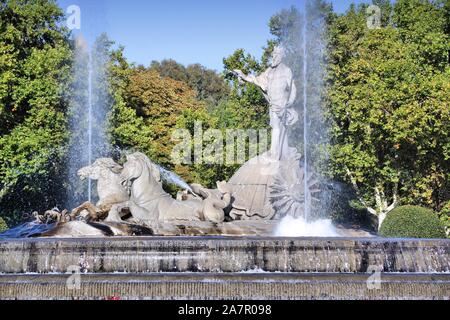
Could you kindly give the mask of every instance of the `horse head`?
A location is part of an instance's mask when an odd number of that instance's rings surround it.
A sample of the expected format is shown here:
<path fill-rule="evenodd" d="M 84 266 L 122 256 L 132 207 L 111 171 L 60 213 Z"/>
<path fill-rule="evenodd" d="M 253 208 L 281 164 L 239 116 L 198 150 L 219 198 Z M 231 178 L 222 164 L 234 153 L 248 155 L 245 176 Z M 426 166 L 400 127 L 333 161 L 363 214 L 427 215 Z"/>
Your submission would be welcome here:
<path fill-rule="evenodd" d="M 149 173 L 149 177 L 155 180 L 151 182 L 161 185 L 161 177 L 159 168 L 152 162 L 142 153 L 137 152 L 127 156 L 127 161 L 124 165 L 123 169 L 121 173 L 121 180 L 123 185 L 130 187 L 135 180 L 140 178 L 147 170 Z"/>
<path fill-rule="evenodd" d="M 111 158 L 98 158 L 92 165 L 81 168 L 77 173 L 81 180 L 90 179 L 94 180 L 98 180 L 102 177 L 104 177 L 111 172 L 115 174 L 120 174 L 123 168 L 118 164 L 114 162 Z"/>

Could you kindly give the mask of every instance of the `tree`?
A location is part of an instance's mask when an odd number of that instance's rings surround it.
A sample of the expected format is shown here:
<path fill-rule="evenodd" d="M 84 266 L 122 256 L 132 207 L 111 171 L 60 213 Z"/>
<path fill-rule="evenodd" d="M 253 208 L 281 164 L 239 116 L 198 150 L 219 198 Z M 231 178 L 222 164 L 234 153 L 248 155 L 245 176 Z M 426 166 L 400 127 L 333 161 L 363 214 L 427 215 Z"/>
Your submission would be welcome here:
<path fill-rule="evenodd" d="M 232 90 L 229 99 L 226 104 L 218 105 L 221 107 L 216 109 L 216 113 L 222 121 L 218 121 L 231 128 L 240 129 L 269 129 L 269 106 L 262 93 L 258 87 L 249 83 L 242 83 L 230 72 L 236 69 L 242 70 L 245 74 L 252 73 L 258 74 L 265 70 L 265 66 L 250 55 L 245 53 L 244 49 L 238 49 L 231 55 L 224 59 L 224 63 L 226 79 L 231 82 Z"/>
<path fill-rule="evenodd" d="M 88 165 L 97 158 L 111 156 L 109 130 L 108 116 L 113 104 L 113 96 L 109 86 L 110 75 L 109 71 L 114 44 L 105 33 L 98 36 L 90 49 L 81 34 L 75 41 L 74 56 L 72 63 L 72 73 L 71 92 L 69 100 L 69 109 L 67 117 L 69 122 L 70 138 L 68 145 L 67 162 L 67 178 L 66 187 L 67 199 L 64 206 L 70 210 L 79 205 L 91 196 L 95 198 L 97 194 L 88 195 L 89 189 L 87 185 L 91 181 L 81 181 L 77 173 L 79 169 Z M 90 112 L 87 106 L 91 107 Z M 89 130 L 89 123 L 92 130 Z"/>
<path fill-rule="evenodd" d="M 438 210 L 448 197 L 448 191 L 449 179 L 448 147 L 449 109 L 448 101 L 449 87 L 448 67 L 446 63 L 445 44 L 449 42 L 445 35 L 442 9 L 427 1 L 402 1 L 394 4 L 394 25 L 372 30 L 365 28 L 365 6 L 353 7 L 344 15 L 336 18 L 331 28 L 329 114 L 334 120 L 334 141 L 333 158 L 335 174 L 339 177 L 346 177 L 358 192 L 360 200 L 372 214 L 378 217 L 380 226 L 386 215 L 400 203 L 413 204 L 424 204 Z"/>
<path fill-rule="evenodd" d="M 22 211 L 40 210 L 63 203 L 64 194 L 60 191 L 63 180 L 63 159 L 65 143 L 67 139 L 66 120 L 65 116 L 67 105 L 65 93 L 69 91 L 71 52 L 68 34 L 61 24 L 63 13 L 53 1 L 47 0 L 1 0 L 0 5 L 0 182 L 0 212 L 7 213 L 6 219 L 13 220 L 18 218 L 12 214 Z"/>
<path fill-rule="evenodd" d="M 230 90 L 223 78 L 214 71 L 207 68 L 199 64 L 191 64 L 186 67 L 173 60 L 164 60 L 160 62 L 154 61 L 151 64 L 150 69 L 157 71 L 162 77 L 165 77 L 185 83 L 192 89 L 196 91 L 196 95 L 197 99 L 206 102 L 209 107 L 215 106 L 221 100 L 227 98 Z"/>
<path fill-rule="evenodd" d="M 188 181 L 193 181 L 197 171 L 191 172 L 188 168 L 194 169 L 194 166 L 176 165 L 172 162 L 171 156 L 173 147 L 172 134 L 179 127 L 185 128 L 191 123 L 187 119 L 193 117 L 193 122 L 205 116 L 205 104 L 196 99 L 196 92 L 185 83 L 168 77 L 163 77 L 153 68 L 133 67 L 127 64 L 122 54 L 122 49 L 116 52 L 116 62 L 112 67 L 112 90 L 115 94 L 115 104 L 112 114 L 112 136 L 114 144 L 119 148 L 125 150 L 138 150 L 145 153 L 155 162 L 179 174 Z"/>

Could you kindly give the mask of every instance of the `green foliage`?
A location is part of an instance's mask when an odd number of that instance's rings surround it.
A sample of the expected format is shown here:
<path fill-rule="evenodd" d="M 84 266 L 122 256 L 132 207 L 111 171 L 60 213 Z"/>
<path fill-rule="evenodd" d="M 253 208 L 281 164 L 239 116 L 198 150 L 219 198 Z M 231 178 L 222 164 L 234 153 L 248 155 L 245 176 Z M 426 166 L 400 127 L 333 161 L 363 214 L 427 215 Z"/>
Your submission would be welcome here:
<path fill-rule="evenodd" d="M 214 70 L 210 70 L 199 64 L 193 64 L 186 67 L 173 60 L 164 60 L 160 62 L 154 61 L 151 64 L 150 69 L 157 71 L 161 76 L 185 83 L 192 89 L 196 91 L 196 95 L 197 99 L 206 102 L 208 106 L 214 106 L 221 100 L 227 98 L 230 90 L 224 81 L 222 77 L 217 74 Z"/>
<path fill-rule="evenodd" d="M 0 233 L 1 233 L 9 229 L 8 226 L 2 217 L 0 217 Z"/>
<path fill-rule="evenodd" d="M 380 235 L 384 237 L 399 238 L 446 238 L 444 227 L 435 213 L 431 210 L 425 208 L 414 206 L 403 206 L 395 209 L 388 214 L 381 227 L 380 231 Z"/>
<path fill-rule="evenodd" d="M 439 210 L 442 203 L 449 199 L 449 180 L 450 110 L 448 97 L 450 93 L 450 71 L 447 54 L 449 38 L 445 31 L 444 9 L 438 3 L 419 0 L 399 0 L 392 6 L 386 4 L 383 16 L 393 18 L 384 20 L 385 28 L 370 30 L 366 27 L 365 6 L 353 7 L 344 15 L 336 16 L 329 28 L 330 40 L 329 53 L 330 65 L 328 99 L 328 112 L 333 121 L 333 145 L 332 158 L 335 177 L 349 181 L 348 171 L 359 186 L 360 196 L 379 213 L 385 208 L 385 203 L 392 203 L 395 195 L 404 203 L 424 205 Z"/>
<path fill-rule="evenodd" d="M 70 79 L 71 51 L 67 31 L 60 26 L 63 14 L 54 1 L 40 0 L 19 1 L 13 0 L 1 0 L 0 5 L 0 182 L 0 210 L 6 214 L 20 210 L 27 211 L 56 205 L 62 201 L 61 186 L 64 147 L 67 136 L 65 111 L 67 107 L 65 97 Z"/>
<path fill-rule="evenodd" d="M 231 55 L 224 59 L 224 63 L 226 79 L 231 82 L 232 90 L 230 96 L 227 102 L 219 105 L 215 112 L 219 119 L 219 124 L 226 128 L 245 129 L 249 128 L 254 129 L 269 129 L 269 106 L 259 88 L 252 84 L 246 83 L 241 83 L 231 72 L 237 69 L 242 70 L 245 74 L 253 73 L 258 74 L 265 70 L 265 66 L 250 54 L 246 54 L 243 49 L 238 49 Z"/>
<path fill-rule="evenodd" d="M 348 225 L 360 226 L 372 230 L 376 224 L 373 222 L 373 217 L 367 214 L 367 209 L 358 201 L 354 191 L 351 186 L 343 183 L 334 183 L 333 189 L 329 191 L 328 195 L 331 199 L 320 199 L 327 201 L 328 208 L 329 208 L 325 214 L 327 218 L 331 218 L 333 222 Z"/>

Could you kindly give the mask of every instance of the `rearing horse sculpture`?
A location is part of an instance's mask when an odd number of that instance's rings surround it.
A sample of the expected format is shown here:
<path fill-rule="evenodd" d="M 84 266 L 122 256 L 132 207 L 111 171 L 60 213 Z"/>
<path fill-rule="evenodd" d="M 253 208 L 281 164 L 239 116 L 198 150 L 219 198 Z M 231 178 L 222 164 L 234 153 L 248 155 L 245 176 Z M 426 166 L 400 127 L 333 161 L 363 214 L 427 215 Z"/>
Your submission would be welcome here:
<path fill-rule="evenodd" d="M 88 179 L 97 180 L 97 191 L 99 200 L 94 206 L 91 202 L 86 202 L 72 211 L 71 218 L 73 219 L 86 209 L 89 213 L 88 220 L 92 220 L 96 221 L 101 220 L 106 217 L 106 221 L 112 221 L 119 222 L 123 220 L 119 217 L 115 216 L 109 217 L 108 213 L 110 212 L 113 207 L 128 201 L 129 195 L 121 183 L 120 175 L 122 168 L 119 164 L 115 163 L 113 159 L 107 158 L 99 158 L 91 165 L 80 169 L 77 173 L 81 180 Z"/>
<path fill-rule="evenodd" d="M 224 221 L 225 215 L 222 210 L 229 205 L 229 197 L 225 196 L 221 199 L 214 198 L 202 200 L 203 199 L 193 199 L 185 201 L 180 201 L 176 200 L 163 190 L 160 172 L 157 166 L 148 159 L 144 154 L 138 152 L 131 155 L 127 156 L 127 161 L 124 165 L 121 175 L 122 182 L 130 191 L 130 200 L 121 206 L 128 207 L 132 215 L 136 219 L 141 220 L 153 224 L 159 221 L 167 222 L 172 221 L 201 221 L 205 220 L 218 223 Z M 210 210 L 211 204 L 215 204 L 214 211 Z"/>

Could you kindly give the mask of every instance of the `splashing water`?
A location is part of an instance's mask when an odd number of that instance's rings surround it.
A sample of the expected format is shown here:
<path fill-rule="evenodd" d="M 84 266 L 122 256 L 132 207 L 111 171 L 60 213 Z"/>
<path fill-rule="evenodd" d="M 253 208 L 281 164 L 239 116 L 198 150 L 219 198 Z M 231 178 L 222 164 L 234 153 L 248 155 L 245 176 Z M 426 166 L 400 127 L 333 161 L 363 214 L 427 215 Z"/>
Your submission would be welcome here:
<path fill-rule="evenodd" d="M 92 163 L 92 111 L 93 106 L 92 99 L 92 72 L 93 74 L 92 65 L 92 53 L 93 52 L 89 51 L 88 72 L 88 152 L 88 164 L 91 165 Z M 92 203 L 92 181 L 90 177 L 88 179 L 88 201 Z"/>
<path fill-rule="evenodd" d="M 159 165 L 157 165 L 161 175 L 161 177 L 165 182 L 173 184 L 178 186 L 183 189 L 188 191 L 195 195 L 195 194 L 190 186 L 180 177 L 175 173 L 166 169 L 163 167 Z"/>
<path fill-rule="evenodd" d="M 299 116 L 299 121 L 289 127 L 288 136 L 290 146 L 295 147 L 301 156 L 299 163 L 303 173 L 309 179 L 303 179 L 299 184 L 299 189 L 296 200 L 301 204 L 302 212 L 294 215 L 302 217 L 306 224 L 319 219 L 327 219 L 329 210 L 330 212 L 328 190 L 325 186 L 328 182 L 327 173 L 329 172 L 328 153 L 330 142 L 329 125 L 325 113 L 326 99 L 325 101 L 326 58 L 327 39 L 326 30 L 326 11 L 319 0 L 305 0 L 297 7 L 293 7 L 285 12 L 282 43 L 287 49 L 287 54 L 283 61 L 292 71 L 294 78 L 294 83 L 299 92 L 292 106 Z"/>
<path fill-rule="evenodd" d="M 304 161 L 303 163 L 305 176 L 308 177 L 308 152 L 307 148 L 308 144 L 308 120 L 307 116 L 308 96 L 308 75 L 307 77 L 308 69 L 308 56 L 306 42 L 307 30 L 306 1 L 305 1 L 303 30 L 302 31 L 303 62 L 303 71 L 302 69 L 303 77 L 303 141 L 303 157 Z M 307 222 L 309 218 L 309 213 L 311 209 L 310 199 L 309 195 L 310 195 L 308 183 L 308 179 L 304 179 L 304 218 Z"/>
<path fill-rule="evenodd" d="M 73 70 L 74 78 L 70 100 L 69 118 L 70 128 L 70 143 L 68 159 L 68 185 L 66 208 L 73 208 L 85 201 L 95 202 L 96 195 L 92 187 L 93 183 L 89 178 L 87 185 L 81 182 L 77 174 L 78 169 L 92 164 L 96 158 L 107 157 L 111 154 L 110 142 L 107 135 L 108 119 L 108 112 L 112 104 L 112 99 L 108 90 L 108 75 L 107 71 L 109 59 L 105 37 L 103 36 L 98 37 L 90 49 L 85 39 L 81 35 L 77 40 Z"/>
<path fill-rule="evenodd" d="M 340 237 L 333 225 L 331 220 L 317 220 L 313 222 L 308 222 L 303 218 L 298 218 L 298 219 L 288 216 L 281 220 L 275 231 L 275 235 L 273 236 L 280 237 Z"/>

